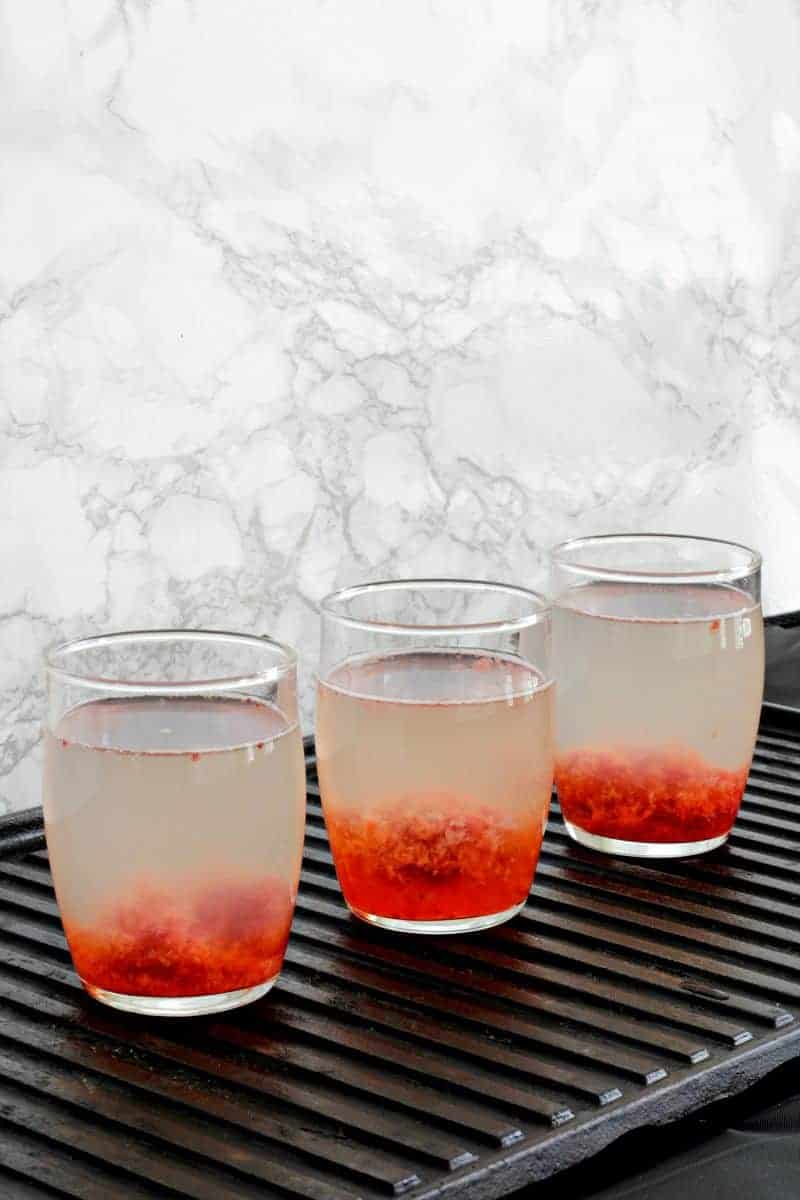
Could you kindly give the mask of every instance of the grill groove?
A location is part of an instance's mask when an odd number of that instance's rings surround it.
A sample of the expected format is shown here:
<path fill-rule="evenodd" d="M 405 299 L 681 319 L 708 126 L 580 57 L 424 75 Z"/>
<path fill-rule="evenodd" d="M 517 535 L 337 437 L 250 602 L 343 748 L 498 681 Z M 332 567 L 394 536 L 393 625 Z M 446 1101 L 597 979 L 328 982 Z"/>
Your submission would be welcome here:
<path fill-rule="evenodd" d="M 742 1088 L 794 1054 L 800 1042 L 800 912 L 800 721 L 790 713 L 766 707 L 743 812 L 728 848 L 707 859 L 659 865 L 601 858 L 570 843 L 555 804 L 531 902 L 514 923 L 481 936 L 432 940 L 390 937 L 352 922 L 341 900 L 327 847 L 310 745 L 308 834 L 297 914 L 282 978 L 270 998 L 238 1012 L 189 1023 L 131 1019 L 94 1005 L 84 994 L 72 970 L 50 881 L 39 813 L 25 813 L 0 822 L 0 1194 L 12 1197 L 228 1198 L 355 1200 L 400 1195 L 425 1200 L 443 1195 L 488 1200 L 587 1156 L 629 1128 L 679 1116 L 719 1095 Z"/>

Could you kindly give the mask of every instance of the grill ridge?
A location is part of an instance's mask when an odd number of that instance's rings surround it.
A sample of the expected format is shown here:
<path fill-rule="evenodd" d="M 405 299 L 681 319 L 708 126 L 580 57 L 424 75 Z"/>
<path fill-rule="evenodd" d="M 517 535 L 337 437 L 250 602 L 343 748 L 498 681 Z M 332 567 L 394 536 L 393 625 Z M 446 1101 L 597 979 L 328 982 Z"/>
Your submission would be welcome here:
<path fill-rule="evenodd" d="M 51 884 L 38 809 L 0 821 L 0 1194 L 8 1197 L 163 1198 L 292 1200 L 374 1200 L 388 1196 L 489 1200 L 586 1157 L 629 1129 L 682 1116 L 722 1093 L 739 1090 L 798 1052 L 800 1038 L 800 809 L 800 718 L 766 705 L 741 818 L 727 847 L 706 859 L 660 864 L 604 859 L 569 842 L 555 802 L 530 904 L 513 923 L 479 936 L 429 940 L 393 937 L 357 924 L 348 915 L 338 889 L 322 818 L 312 742 L 306 742 L 309 801 L 307 840 L 297 912 L 283 974 L 269 997 L 248 1008 L 188 1023 L 135 1019 L 98 1007 L 86 997 L 71 967 Z"/>

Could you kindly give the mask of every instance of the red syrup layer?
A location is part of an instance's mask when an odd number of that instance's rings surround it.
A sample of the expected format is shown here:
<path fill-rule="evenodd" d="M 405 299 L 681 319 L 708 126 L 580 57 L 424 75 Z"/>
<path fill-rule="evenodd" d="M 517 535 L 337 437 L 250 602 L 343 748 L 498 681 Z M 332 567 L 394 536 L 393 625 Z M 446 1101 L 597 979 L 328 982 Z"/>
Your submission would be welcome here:
<path fill-rule="evenodd" d="M 710 765 L 694 750 L 668 747 L 656 749 L 614 747 L 606 749 L 583 748 L 562 756 L 556 761 L 555 780 L 564 818 L 585 831 L 600 836 L 636 842 L 669 843 L 701 841 L 728 834 L 736 818 L 748 776 L 749 764 L 732 771 Z"/>
<path fill-rule="evenodd" d="M 387 801 L 362 812 L 328 803 L 325 808 L 327 829 L 342 891 L 352 908 L 374 915 L 412 921 L 438 921 L 487 915 L 503 911 L 527 899 L 543 838 L 543 816 L 530 814 L 515 818 L 451 793 L 437 792 Z"/>
<path fill-rule="evenodd" d="M 206 885 L 171 889 L 148 882 L 140 883 L 125 899 L 106 907 L 91 926 L 64 919 L 64 926 L 75 968 L 85 983 L 110 991 L 130 995 L 173 997 L 217 994 L 258 985 L 277 975 L 281 967 L 293 914 L 294 901 L 289 885 L 277 878 L 267 877 L 252 882 L 214 881 Z"/>

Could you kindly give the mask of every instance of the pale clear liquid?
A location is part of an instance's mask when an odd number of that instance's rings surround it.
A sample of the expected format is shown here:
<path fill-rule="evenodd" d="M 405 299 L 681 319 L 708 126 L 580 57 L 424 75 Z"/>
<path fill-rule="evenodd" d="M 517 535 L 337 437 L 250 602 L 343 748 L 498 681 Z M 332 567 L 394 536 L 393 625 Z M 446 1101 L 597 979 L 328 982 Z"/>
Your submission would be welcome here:
<path fill-rule="evenodd" d="M 708 763 L 734 771 L 750 763 L 760 711 L 764 672 L 763 622 L 760 608 L 746 594 L 732 587 L 687 585 L 648 585 L 595 583 L 572 590 L 558 600 L 553 609 L 554 660 L 557 683 L 556 745 L 559 754 L 583 747 L 683 747 L 698 752 Z"/>
<path fill-rule="evenodd" d="M 44 802 L 47 842 L 59 904 L 66 928 L 101 932 L 145 909 L 147 896 L 171 915 L 199 924 L 205 903 L 218 911 L 231 895 L 263 894 L 264 887 L 294 903 L 302 853 L 305 810 L 304 760 L 299 729 L 268 704 L 244 700 L 150 698 L 143 700 L 106 700 L 82 705 L 68 712 L 45 740 Z"/>
<path fill-rule="evenodd" d="M 411 889 L 420 882 L 419 919 L 446 919 L 464 914 L 445 911 L 470 881 L 456 878 L 466 860 L 471 829 L 480 837 L 513 838 L 515 829 L 531 849 L 526 892 L 546 822 L 552 785 L 552 689 L 523 660 L 475 652 L 443 650 L 354 658 L 337 667 L 319 686 L 317 714 L 317 756 L 325 815 L 345 896 L 360 909 L 355 876 L 369 875 L 368 864 L 353 863 L 353 872 L 341 868 L 358 841 L 379 860 L 385 853 L 387 863 L 376 862 L 370 892 L 395 916 L 411 915 Z M 492 912 L 492 878 L 488 885 L 483 912 Z M 431 913 L 425 913 L 425 895 L 431 895 Z M 505 891 L 497 885 L 498 908 Z M 387 873 L 392 866 L 395 889 Z M 444 842 L 454 847 L 449 857 Z M 415 853 L 426 861 L 414 862 Z"/>

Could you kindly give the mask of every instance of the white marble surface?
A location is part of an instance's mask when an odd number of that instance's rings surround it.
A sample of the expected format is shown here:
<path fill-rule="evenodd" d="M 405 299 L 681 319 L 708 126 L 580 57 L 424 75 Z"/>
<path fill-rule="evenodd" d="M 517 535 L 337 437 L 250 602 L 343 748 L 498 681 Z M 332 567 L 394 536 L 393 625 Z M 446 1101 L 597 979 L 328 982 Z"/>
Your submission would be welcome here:
<path fill-rule="evenodd" d="M 0 6 L 0 487 L 0 690 L 4 738 L 0 803 L 15 809 L 39 800 L 40 649 L 58 638 L 114 628 L 188 624 L 271 632 L 302 649 L 307 692 L 316 653 L 315 601 L 338 583 L 410 573 L 496 577 L 541 584 L 548 545 L 568 535 L 625 528 L 701 532 L 756 542 L 767 556 L 767 609 L 800 607 L 800 428 L 798 417 L 800 314 L 800 8 L 786 0 L 535 0 L 345 0 L 6 0 Z"/>

